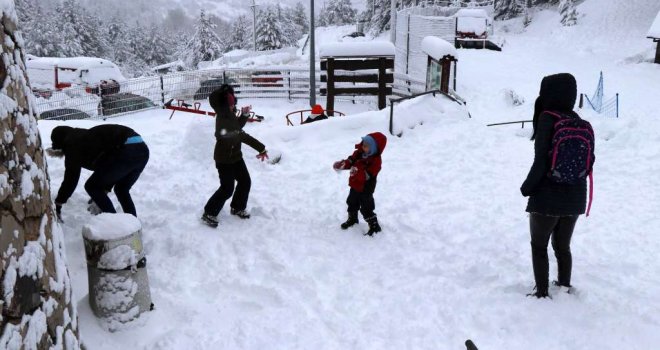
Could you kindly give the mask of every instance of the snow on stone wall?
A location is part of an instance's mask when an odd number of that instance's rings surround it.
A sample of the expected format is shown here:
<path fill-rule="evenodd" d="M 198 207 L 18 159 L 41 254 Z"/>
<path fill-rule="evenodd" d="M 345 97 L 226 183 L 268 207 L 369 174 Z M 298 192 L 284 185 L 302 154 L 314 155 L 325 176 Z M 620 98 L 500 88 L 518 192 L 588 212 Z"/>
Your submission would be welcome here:
<path fill-rule="evenodd" d="M 1 20 L 0 41 L 3 47 L 0 60 L 0 122 L 2 158 L 0 162 L 0 263 L 2 270 L 0 285 L 2 333 L 0 337 L 0 349 L 79 349 L 76 308 L 72 303 L 70 281 L 67 269 L 62 234 L 54 216 L 46 167 L 46 161 L 37 127 L 35 101 L 27 82 L 21 36 L 16 27 L 17 20 L 13 1 L 0 0 Z"/>

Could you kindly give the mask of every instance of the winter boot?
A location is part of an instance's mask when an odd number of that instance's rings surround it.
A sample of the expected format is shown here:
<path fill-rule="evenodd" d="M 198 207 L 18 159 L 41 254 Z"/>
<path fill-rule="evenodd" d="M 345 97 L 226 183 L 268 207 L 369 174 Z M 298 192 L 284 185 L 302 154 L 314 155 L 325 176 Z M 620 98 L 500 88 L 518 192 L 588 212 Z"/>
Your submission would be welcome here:
<path fill-rule="evenodd" d="M 354 225 L 358 223 L 358 216 L 357 212 L 349 212 L 348 214 L 348 218 L 345 222 L 341 224 L 341 228 L 345 230 Z"/>
<path fill-rule="evenodd" d="M 377 233 L 381 232 L 381 228 L 377 220 L 377 217 L 373 217 L 365 220 L 367 221 L 369 225 L 369 229 L 367 233 L 364 235 L 372 236 Z"/>
<path fill-rule="evenodd" d="M 571 285 L 564 285 L 555 280 L 556 281 L 552 281 L 553 288 L 554 287 L 559 289 L 559 292 L 569 294 L 574 294 L 575 290 Z"/>
<path fill-rule="evenodd" d="M 232 208 L 231 208 L 230 212 L 232 216 L 233 215 L 237 216 L 242 219 L 248 219 L 250 218 L 250 214 L 245 210 L 239 210 Z"/>
<path fill-rule="evenodd" d="M 214 228 L 218 227 L 219 222 L 217 216 L 213 216 L 209 214 L 205 213 L 204 213 L 201 218 L 202 221 L 207 225 Z"/>
<path fill-rule="evenodd" d="M 540 299 L 543 298 L 547 298 L 552 299 L 548 293 L 547 289 L 543 290 L 540 290 L 535 286 L 532 292 L 526 295 L 528 297 L 535 297 Z"/>

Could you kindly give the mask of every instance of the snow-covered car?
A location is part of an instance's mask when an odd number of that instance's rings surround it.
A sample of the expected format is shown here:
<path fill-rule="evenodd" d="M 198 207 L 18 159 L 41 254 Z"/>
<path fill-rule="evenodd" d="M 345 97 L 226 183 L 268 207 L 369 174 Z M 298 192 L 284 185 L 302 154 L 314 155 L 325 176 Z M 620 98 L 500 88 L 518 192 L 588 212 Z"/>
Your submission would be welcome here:
<path fill-rule="evenodd" d="M 80 110 L 71 108 L 58 108 L 50 110 L 39 113 L 39 119 L 44 120 L 61 120 L 86 119 L 90 118 L 90 115 Z"/>
<path fill-rule="evenodd" d="M 32 86 L 39 89 L 44 89 L 59 90 L 70 87 L 77 86 L 85 87 L 88 93 L 93 93 L 94 89 L 98 94 L 98 88 L 101 83 L 106 82 L 114 82 L 113 84 L 120 84 L 127 79 L 123 76 L 117 65 L 110 61 L 101 58 L 87 57 L 58 58 L 54 57 L 29 57 L 26 63 L 27 72 Z"/>
<path fill-rule="evenodd" d="M 129 93 L 117 93 L 103 96 L 99 103 L 98 110 L 99 108 L 98 114 L 104 116 L 118 114 L 155 107 L 156 106 L 154 102 L 145 97 Z"/>
<path fill-rule="evenodd" d="M 226 83 L 231 85 L 235 88 L 238 86 L 235 80 L 230 78 L 225 79 L 222 77 L 212 77 L 207 80 L 202 81 L 199 88 L 196 91 L 194 95 L 194 100 L 206 100 L 210 94 L 212 92 L 217 89 L 221 86 Z"/>

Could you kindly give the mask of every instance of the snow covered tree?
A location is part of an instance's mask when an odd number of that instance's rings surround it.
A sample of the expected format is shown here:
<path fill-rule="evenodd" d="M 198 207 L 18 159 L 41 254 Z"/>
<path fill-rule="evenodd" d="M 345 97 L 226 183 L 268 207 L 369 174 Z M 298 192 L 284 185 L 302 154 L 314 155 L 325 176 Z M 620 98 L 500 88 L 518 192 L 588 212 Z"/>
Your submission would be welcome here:
<path fill-rule="evenodd" d="M 356 14 L 356 10 L 352 6 L 350 0 L 329 0 L 327 6 L 323 9 L 319 15 L 319 20 L 324 26 L 353 24 L 355 22 Z"/>
<path fill-rule="evenodd" d="M 284 35 L 284 31 L 278 18 L 277 9 L 271 6 L 267 6 L 259 12 L 257 27 L 257 50 L 270 50 L 282 48 L 285 40 Z"/>
<path fill-rule="evenodd" d="M 16 3 L 16 9 L 19 16 L 19 20 L 25 42 L 24 48 L 27 53 L 37 56 L 58 56 L 61 49 L 62 40 L 60 31 L 57 30 L 56 25 L 51 14 L 46 12 L 36 0 L 18 0 Z"/>
<path fill-rule="evenodd" d="M 224 50 L 229 51 L 240 49 L 252 48 L 252 30 L 251 21 L 244 15 L 240 15 L 232 24 L 232 29 L 230 33 L 226 48 Z"/>
<path fill-rule="evenodd" d="M 223 43 L 214 30 L 215 26 L 207 17 L 204 10 L 201 10 L 196 27 L 195 32 L 189 41 L 188 41 L 178 50 L 177 55 L 189 68 L 197 68 L 198 63 L 202 61 L 210 61 L 219 58 L 224 50 Z"/>
<path fill-rule="evenodd" d="M 361 19 L 366 21 L 365 28 L 374 35 L 377 35 L 390 29 L 391 13 L 391 4 L 390 0 L 367 0 L 366 7 L 367 10 L 361 15 Z"/>
<path fill-rule="evenodd" d="M 494 18 L 497 20 L 504 20 L 513 18 L 518 16 L 524 13 L 526 6 L 526 0 L 496 0 L 494 4 Z"/>
<path fill-rule="evenodd" d="M 63 235 L 57 223 L 50 192 L 46 162 L 36 119 L 36 105 L 27 81 L 24 62 L 23 41 L 17 30 L 17 17 L 12 0 L 0 0 L 0 40 L 3 48 L 0 61 L 0 125 L 1 144 L 0 153 L 0 263 L 2 270 L 0 289 L 0 304 L 2 311 L 0 315 L 0 349 L 43 349 L 52 348 L 68 350 L 79 349 L 76 309 L 72 297 L 71 283 L 66 264 Z"/>
<path fill-rule="evenodd" d="M 559 4 L 559 11 L 561 15 L 561 23 L 565 26 L 572 26 L 577 24 L 577 16 L 578 18 L 576 7 L 575 9 L 575 4 L 574 0 L 562 0 Z"/>
<path fill-rule="evenodd" d="M 309 19 L 307 15 L 307 10 L 301 2 L 297 2 L 295 6 L 292 11 L 292 21 L 296 24 L 301 27 L 302 33 L 307 33 L 309 30 Z"/>
<path fill-rule="evenodd" d="M 283 29 L 284 37 L 283 46 L 297 46 L 297 41 L 301 39 L 303 35 L 303 28 L 305 28 L 296 22 L 296 16 L 295 9 L 288 8 L 280 12 L 280 16 L 279 19 Z"/>
<path fill-rule="evenodd" d="M 58 28 L 61 35 L 61 50 L 60 55 L 72 57 L 73 56 L 83 56 L 102 57 L 107 50 L 107 46 L 101 31 L 101 23 L 100 19 L 84 10 L 76 0 L 64 0 L 56 9 Z"/>

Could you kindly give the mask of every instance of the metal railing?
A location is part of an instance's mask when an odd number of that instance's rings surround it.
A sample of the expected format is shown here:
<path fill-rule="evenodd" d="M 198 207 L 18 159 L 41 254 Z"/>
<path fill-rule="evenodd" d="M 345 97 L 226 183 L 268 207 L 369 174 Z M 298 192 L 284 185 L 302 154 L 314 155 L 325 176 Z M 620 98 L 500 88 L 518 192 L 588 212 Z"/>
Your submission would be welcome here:
<path fill-rule="evenodd" d="M 161 76 L 131 79 L 119 83 L 119 88 L 90 87 L 76 86 L 60 90 L 34 90 L 37 101 L 37 111 L 42 119 L 103 119 L 150 108 L 160 108 L 170 99 L 190 101 L 206 101 L 210 93 L 225 83 L 233 85 L 238 98 L 265 98 L 295 100 L 294 99 L 309 99 L 309 69 L 275 69 L 250 70 L 242 69 L 207 70 L 180 72 Z M 425 82 L 413 79 L 406 75 L 395 73 L 391 99 L 416 94 L 425 91 Z M 341 100 L 364 103 L 377 103 L 376 97 L 355 95 L 337 97 Z M 319 97 L 322 85 L 319 72 L 317 76 L 316 92 Z"/>

